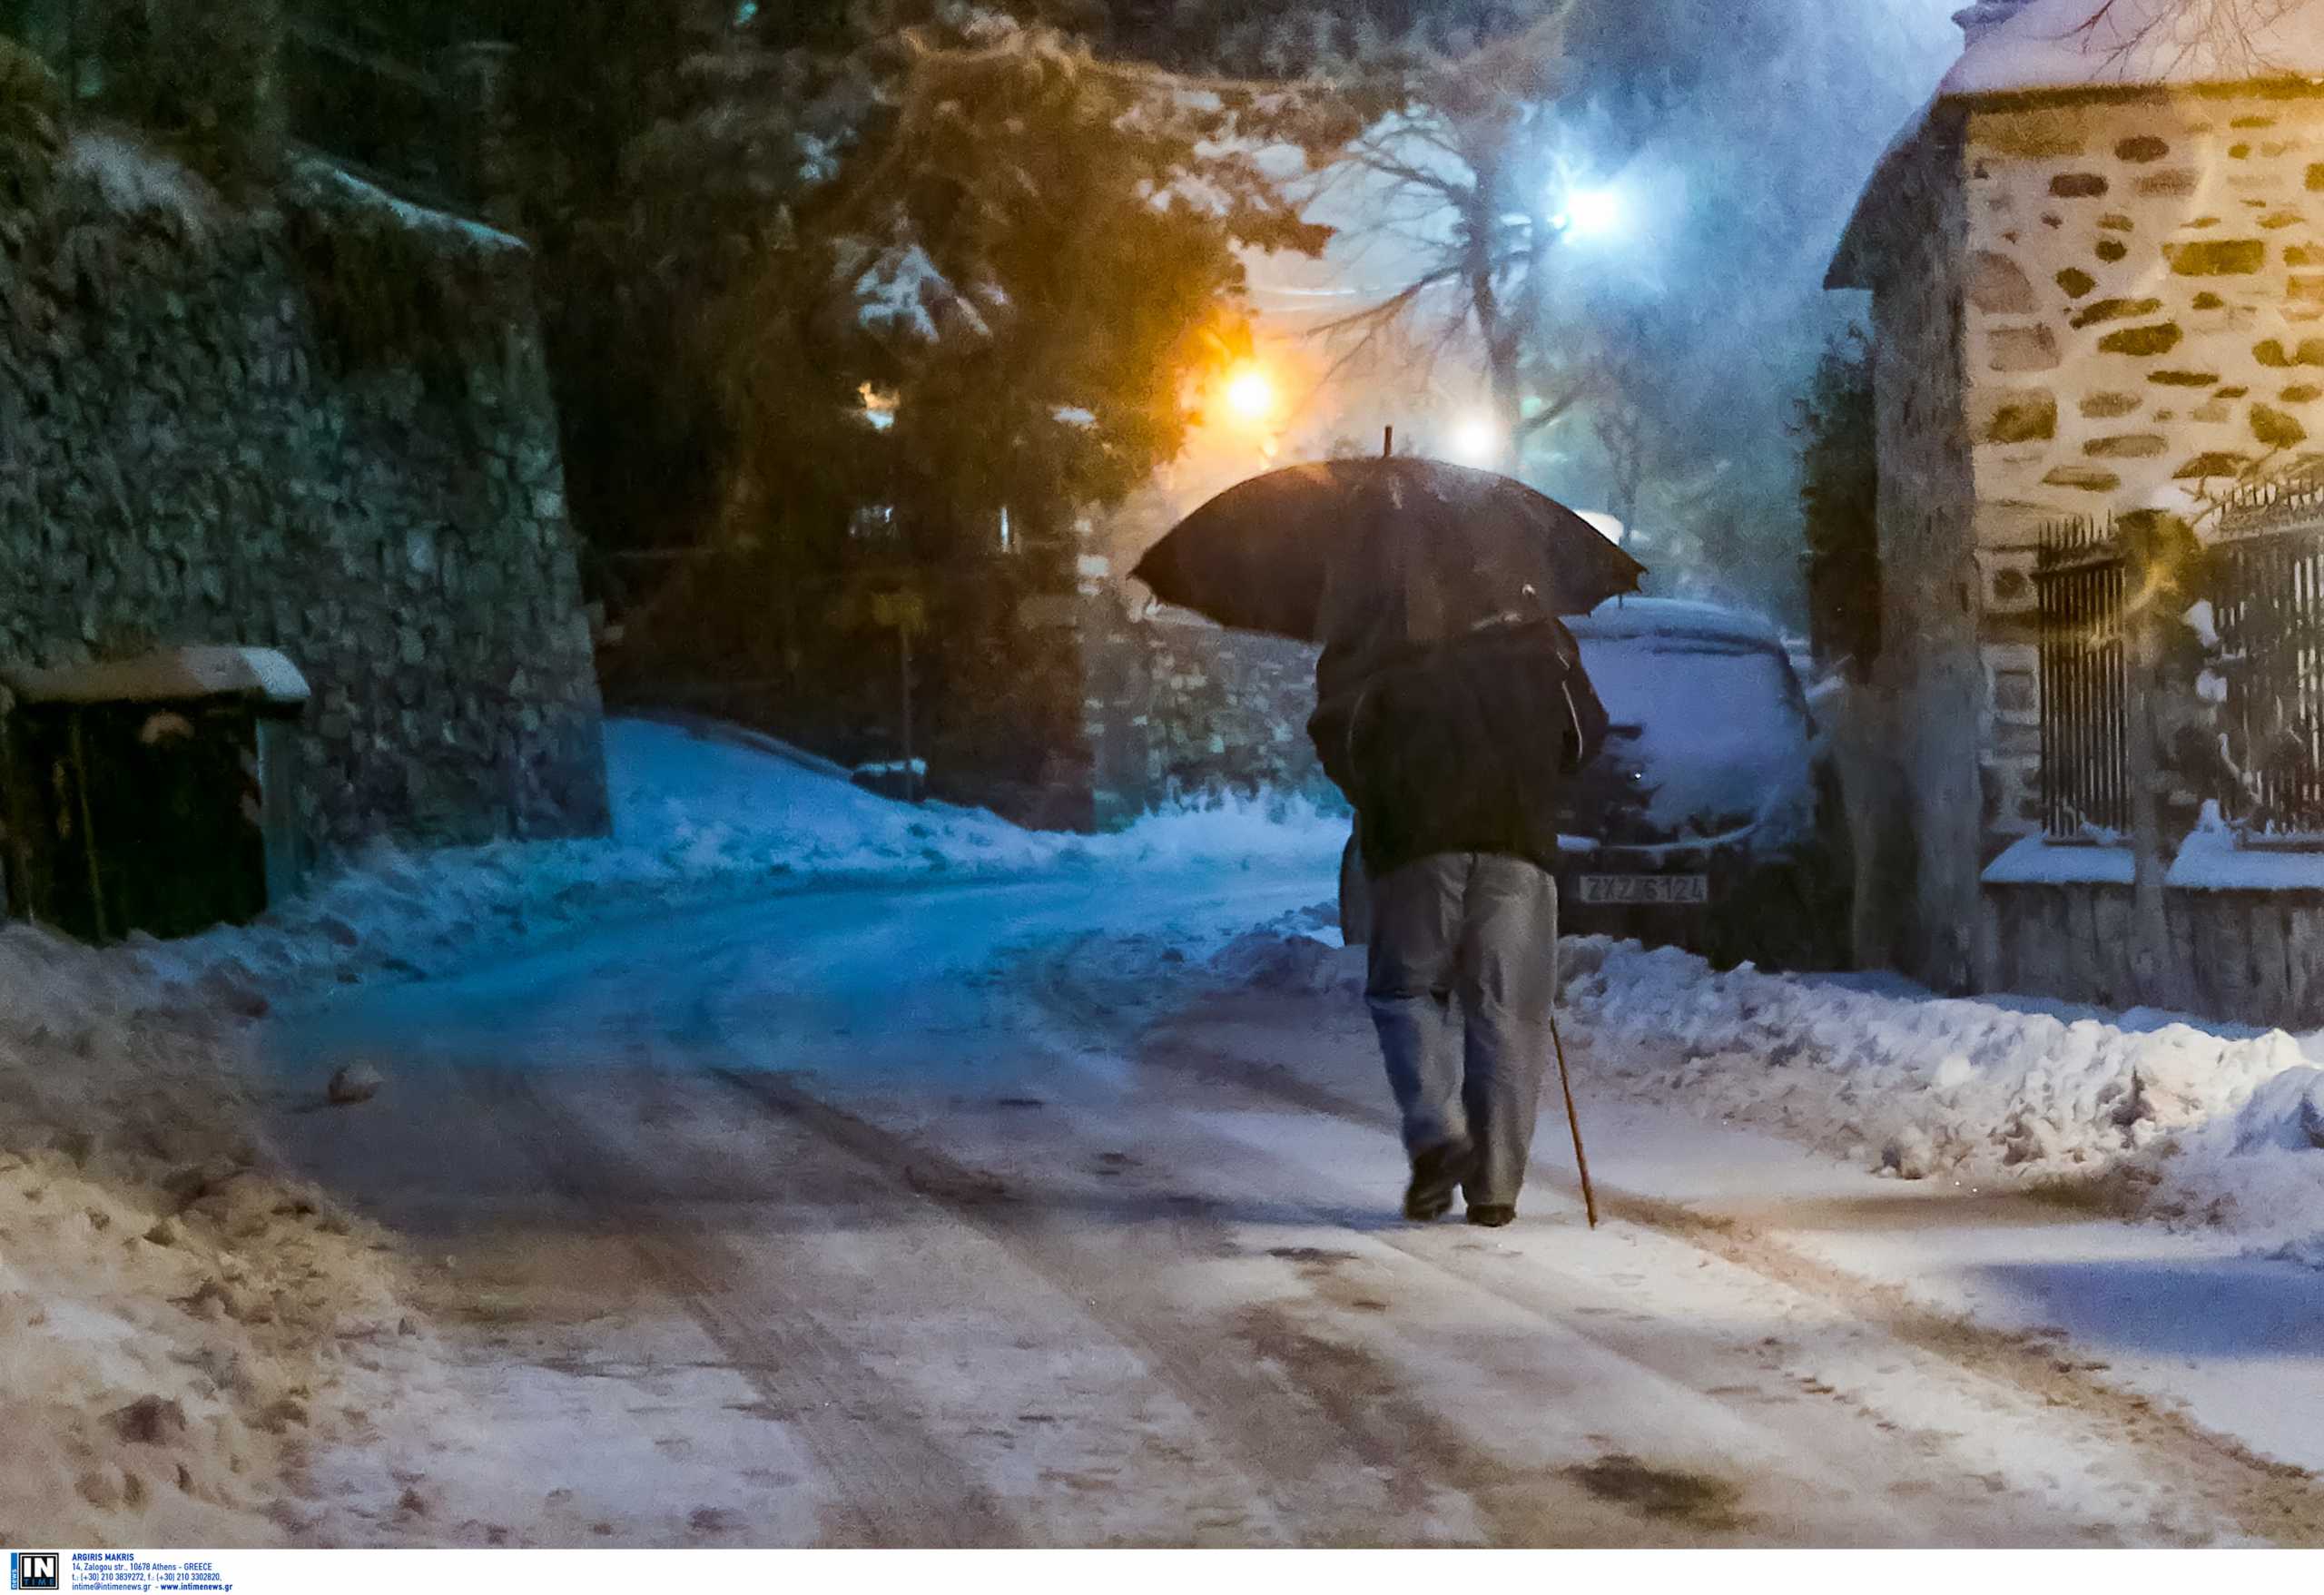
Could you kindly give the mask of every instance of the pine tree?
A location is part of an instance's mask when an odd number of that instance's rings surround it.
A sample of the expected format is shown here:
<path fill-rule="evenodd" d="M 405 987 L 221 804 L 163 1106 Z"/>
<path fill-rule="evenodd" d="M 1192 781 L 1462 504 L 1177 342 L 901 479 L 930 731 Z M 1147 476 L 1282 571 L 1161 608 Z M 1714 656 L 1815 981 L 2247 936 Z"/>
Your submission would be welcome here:
<path fill-rule="evenodd" d="M 1829 343 L 1817 364 L 1807 393 L 1800 402 L 1797 431 L 1801 439 L 1800 502 L 1807 542 L 1807 580 L 1812 643 L 1819 664 L 1846 666 L 1858 681 L 1868 680 L 1880 649 L 1880 564 L 1876 525 L 1877 470 L 1873 378 L 1870 346 L 1861 329 L 1853 327 Z"/>
<path fill-rule="evenodd" d="M 601 305 L 565 290 L 575 314 L 661 402 L 599 390 L 587 401 L 609 445 L 594 461 L 606 553 L 649 547 L 676 559 L 608 559 L 610 569 L 676 569 L 672 579 L 637 584 L 615 670 L 771 682 L 790 714 L 812 704 L 822 724 L 785 726 L 845 754 L 874 752 L 892 711 L 893 642 L 862 628 L 872 594 L 905 586 L 921 592 L 939 633 L 918 655 L 937 727 L 984 739 L 974 758 L 1001 763 L 1070 739 L 1060 721 L 1080 696 L 1072 682 L 1007 690 L 1054 672 L 1013 623 L 1020 597 L 1069 591 L 1077 515 L 1128 493 L 1182 447 L 1196 377 L 1242 348 L 1240 245 L 1315 250 L 1324 241 L 1254 156 L 1272 113 L 1257 94 L 1195 94 L 1149 64 L 1099 54 L 1105 33 L 1060 31 L 1073 7 L 1028 6 L 1024 17 L 918 0 L 812 12 L 773 7 L 699 34 L 660 115 L 626 147 L 618 200 L 571 228 L 569 255 L 608 290 Z M 644 451 L 617 434 L 631 416 L 649 428 L 645 448 L 683 466 L 679 487 L 610 468 Z M 985 729 L 984 704 L 1023 707 L 1009 732 Z"/>

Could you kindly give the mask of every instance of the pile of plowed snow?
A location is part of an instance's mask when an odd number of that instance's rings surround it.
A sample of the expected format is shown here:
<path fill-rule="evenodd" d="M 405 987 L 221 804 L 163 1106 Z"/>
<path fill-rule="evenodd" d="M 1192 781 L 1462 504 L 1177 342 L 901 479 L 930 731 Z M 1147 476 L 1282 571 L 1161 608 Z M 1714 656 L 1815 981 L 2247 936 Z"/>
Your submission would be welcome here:
<path fill-rule="evenodd" d="M 600 918 L 824 877 L 1308 861 L 1328 869 L 1345 829 L 1300 802 L 1223 800 L 1183 805 L 1106 838 L 1028 832 L 985 812 L 891 802 L 853 786 L 835 766 L 729 728 L 615 720 L 607 727 L 615 836 L 418 852 L 383 844 L 253 926 L 94 951 L 22 924 L 0 929 L 0 1433 L 21 1438 L 0 1473 L 0 1540 L 71 1544 L 237 1544 L 322 1532 L 330 1506 L 299 1498 L 300 1462 L 316 1447 L 365 1438 L 368 1413 L 434 1384 L 434 1338 L 398 1301 L 398 1252 L 311 1188 L 280 1174 L 260 1143 L 249 1027 L 273 1004 L 377 977 L 417 975 L 455 967 L 484 946 Z"/>
<path fill-rule="evenodd" d="M 2253 1247 L 2324 1265 L 2324 1073 L 2313 1066 L 2321 1039 L 2176 1020 L 2152 1013 L 2095 1017 L 2032 1003 L 1960 999 L 1741 969 L 1721 973 L 1691 954 L 1586 937 L 1562 942 L 1566 1038 L 1590 1080 L 1716 1117 L 1771 1130 L 1893 1177 L 2035 1184 L 2094 1177 L 2130 1210 L 2230 1226 Z M 1228 944 L 1208 966 L 1222 985 L 1354 998 L 1362 987 L 1362 960 L 1305 927 L 1274 925 Z"/>
<path fill-rule="evenodd" d="M 230 1544 L 280 1541 L 306 1515 L 294 1496 L 299 1461 L 310 1444 L 355 1440 L 429 1344 L 399 1308 L 392 1254 L 315 1191 L 270 1171 L 251 1131 L 256 1119 L 239 1027 L 231 1015 L 172 1006 L 131 957 L 91 951 L 27 926 L 0 930 L 0 1432 L 15 1437 L 0 1476 L 0 1539 L 73 1544 Z"/>
<path fill-rule="evenodd" d="M 261 1009 L 269 994 L 456 968 L 483 944 L 537 935 L 615 914 L 833 878 L 982 877 L 1062 868 L 1101 870 L 1309 861 L 1326 869 L 1343 845 L 1347 825 L 1300 798 L 1214 796 L 1171 805 L 1112 835 L 1030 832 L 983 811 L 896 802 L 856 787 L 837 766 L 734 728 L 616 718 L 606 726 L 615 833 L 610 838 L 508 842 L 419 852 L 380 842 L 307 894 L 271 911 L 260 923 L 168 945 L 143 944 L 149 966 L 183 989 L 187 999 Z"/>

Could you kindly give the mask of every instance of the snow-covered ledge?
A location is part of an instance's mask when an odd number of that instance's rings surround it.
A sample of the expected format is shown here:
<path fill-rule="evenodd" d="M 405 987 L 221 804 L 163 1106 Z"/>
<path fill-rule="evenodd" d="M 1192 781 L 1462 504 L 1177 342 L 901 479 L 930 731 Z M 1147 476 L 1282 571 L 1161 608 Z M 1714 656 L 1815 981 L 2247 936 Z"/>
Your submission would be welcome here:
<path fill-rule="evenodd" d="M 2185 840 L 2165 877 L 2166 889 L 2207 891 L 2324 891 L 2324 851 L 2241 847 L 2230 831 L 2198 829 Z M 1986 886 L 2049 885 L 2132 885 L 2134 867 L 2132 850 L 2128 846 L 2055 843 L 2035 835 L 2019 840 L 1987 866 L 1980 880 Z"/>
<path fill-rule="evenodd" d="M 2130 886 L 2133 879 L 2133 857 L 2129 846 L 2050 842 L 2040 835 L 2021 838 L 1990 863 L 1980 877 L 1984 885 L 2038 885 L 2106 884 Z"/>
<path fill-rule="evenodd" d="M 2207 826 L 2191 833 L 2180 850 L 2165 881 L 2170 888 L 2191 891 L 2324 891 L 2324 852 L 2293 849 L 2242 847 L 2230 830 Z"/>

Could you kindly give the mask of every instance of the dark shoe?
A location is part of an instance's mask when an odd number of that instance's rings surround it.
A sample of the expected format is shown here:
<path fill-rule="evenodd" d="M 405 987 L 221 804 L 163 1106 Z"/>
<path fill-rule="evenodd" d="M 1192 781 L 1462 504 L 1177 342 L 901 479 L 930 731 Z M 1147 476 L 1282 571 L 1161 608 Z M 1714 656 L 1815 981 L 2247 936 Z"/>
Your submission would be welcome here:
<path fill-rule="evenodd" d="M 1413 1156 L 1412 1177 L 1404 1198 L 1403 1212 L 1406 1218 L 1415 1222 L 1431 1222 L 1449 1213 L 1456 1189 L 1471 1169 L 1474 1152 L 1466 1140 L 1442 1143 Z"/>
<path fill-rule="evenodd" d="M 1466 1221 L 1472 1225 L 1488 1227 L 1499 1227 L 1506 1226 L 1514 1220 L 1516 1210 L 1512 1204 L 1470 1204 L 1465 1210 Z"/>

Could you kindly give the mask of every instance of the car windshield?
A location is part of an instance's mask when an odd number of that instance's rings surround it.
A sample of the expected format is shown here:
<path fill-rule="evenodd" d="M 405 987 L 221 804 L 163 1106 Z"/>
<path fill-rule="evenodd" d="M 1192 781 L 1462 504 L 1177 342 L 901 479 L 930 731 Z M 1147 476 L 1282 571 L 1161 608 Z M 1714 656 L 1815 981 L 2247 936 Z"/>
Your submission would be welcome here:
<path fill-rule="evenodd" d="M 1698 636 L 1647 635 L 1581 639 L 1584 664 L 1613 724 L 1607 755 L 1633 774 L 1632 788 L 1645 795 L 1645 818 L 1658 832 L 1711 833 L 1791 811 L 1806 789 L 1810 757 L 1808 724 L 1786 660 L 1759 645 Z"/>

